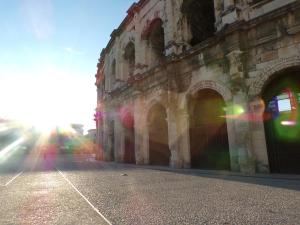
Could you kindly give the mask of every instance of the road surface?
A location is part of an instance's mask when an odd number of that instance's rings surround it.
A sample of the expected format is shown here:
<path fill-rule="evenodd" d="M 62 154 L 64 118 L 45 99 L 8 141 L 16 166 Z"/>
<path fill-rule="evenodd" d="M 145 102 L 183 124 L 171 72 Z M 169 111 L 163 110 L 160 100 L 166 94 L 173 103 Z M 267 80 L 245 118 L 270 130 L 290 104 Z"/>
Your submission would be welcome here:
<path fill-rule="evenodd" d="M 296 178 L 290 179 L 257 178 L 228 175 L 219 175 L 206 173 L 202 171 L 166 171 L 155 168 L 112 163 L 95 162 L 90 156 L 60 155 L 52 155 L 45 157 L 35 150 L 18 147 L 11 154 L 3 156 L 0 162 L 0 224 L 91 224 L 157 224 L 178 224 L 300 224 L 300 180 Z"/>

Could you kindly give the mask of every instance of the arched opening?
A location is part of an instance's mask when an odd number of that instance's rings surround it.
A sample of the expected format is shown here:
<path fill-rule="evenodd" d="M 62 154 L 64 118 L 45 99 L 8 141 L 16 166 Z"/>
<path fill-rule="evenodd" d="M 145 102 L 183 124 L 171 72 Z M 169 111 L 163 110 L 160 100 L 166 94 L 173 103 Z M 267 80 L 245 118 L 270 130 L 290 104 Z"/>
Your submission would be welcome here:
<path fill-rule="evenodd" d="M 203 89 L 198 92 L 189 98 L 190 129 L 190 141 L 191 163 L 192 168 L 210 169 L 221 170 L 230 170 L 230 159 L 227 128 L 225 114 L 226 106 L 222 96 L 215 91 L 210 89 Z"/>
<path fill-rule="evenodd" d="M 203 41 L 214 34 L 215 30 L 215 20 L 214 5 L 213 0 L 204 0 L 206 1 L 200 0 L 202 1 L 196 0 L 184 0 L 182 5 L 181 10 L 184 16 L 187 18 L 188 24 L 190 28 L 191 34 L 192 36 L 190 40 L 190 44 L 193 46 Z"/>
<path fill-rule="evenodd" d="M 135 65 L 135 47 L 134 43 L 130 41 L 126 46 L 124 50 L 124 59 L 126 63 L 125 67 L 126 65 L 125 71 L 130 75 L 132 75 L 134 73 Z"/>
<path fill-rule="evenodd" d="M 168 126 L 166 118 L 167 118 L 167 114 L 165 109 L 162 105 L 158 104 L 157 104 L 153 106 L 149 112 L 148 117 L 149 142 L 149 163 L 152 165 L 161 165 L 168 166 L 170 162 L 170 158 L 171 154 L 169 147 L 168 140 Z"/>
<path fill-rule="evenodd" d="M 149 26 L 146 27 L 142 35 L 142 38 L 147 40 L 147 43 L 151 50 L 152 50 L 153 56 L 154 59 L 159 60 L 164 56 L 165 43 L 164 34 L 163 21 L 159 18 L 157 18 L 152 21 Z"/>
<path fill-rule="evenodd" d="M 123 109 L 122 107 L 120 114 L 125 136 L 124 141 L 125 148 L 124 149 L 124 162 L 127 163 L 135 163 L 135 141 L 134 118 L 131 111 L 128 108 L 124 107 Z"/>
<path fill-rule="evenodd" d="M 113 88 L 113 87 L 116 81 L 116 61 L 114 58 L 111 65 L 111 86 L 110 84 L 111 88 L 112 90 Z"/>
<path fill-rule="evenodd" d="M 116 73 L 116 61 L 114 58 L 111 65 L 111 75 L 113 78 L 114 79 L 115 79 Z"/>
<path fill-rule="evenodd" d="M 262 95 L 265 104 L 264 123 L 268 155 L 270 169 L 271 173 L 289 173 L 300 174 L 300 111 L 299 113 L 300 105 L 300 80 L 299 71 L 292 70 L 281 73 L 268 83 L 264 89 Z"/>

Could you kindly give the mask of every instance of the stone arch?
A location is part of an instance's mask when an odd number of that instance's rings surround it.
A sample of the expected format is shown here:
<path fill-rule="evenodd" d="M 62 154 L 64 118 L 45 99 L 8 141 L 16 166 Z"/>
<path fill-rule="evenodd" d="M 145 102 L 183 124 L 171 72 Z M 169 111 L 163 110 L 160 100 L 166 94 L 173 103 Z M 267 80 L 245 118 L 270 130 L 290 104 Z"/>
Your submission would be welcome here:
<path fill-rule="evenodd" d="M 122 38 L 121 36 L 119 47 L 120 45 L 121 49 L 124 49 L 129 42 L 135 42 L 135 36 L 133 32 L 126 32 L 128 33 L 124 33 L 124 37 L 122 34 Z"/>
<path fill-rule="evenodd" d="M 166 100 L 166 96 L 164 96 L 163 90 L 158 90 L 158 94 L 157 95 L 149 96 L 148 97 L 149 100 L 147 101 L 145 110 L 144 111 L 146 116 L 148 114 L 150 109 L 156 104 L 160 104 L 166 108 L 166 109 L 168 108 L 167 105 Z M 164 94 L 167 95 L 167 93 Z"/>
<path fill-rule="evenodd" d="M 300 55 L 295 56 L 286 58 L 281 58 L 274 61 L 260 72 L 256 77 L 251 83 L 249 87 L 248 93 L 251 98 L 254 98 L 261 95 L 262 92 L 264 87 L 268 82 L 271 78 L 284 71 L 285 70 L 295 67 L 299 67 L 300 65 Z"/>
<path fill-rule="evenodd" d="M 187 98 L 191 95 L 193 95 L 199 91 L 203 89 L 211 89 L 215 91 L 221 95 L 225 101 L 230 101 L 232 98 L 232 94 L 230 90 L 224 85 L 212 80 L 203 80 L 190 87 L 187 92 L 185 100 L 185 104 L 186 104 Z"/>

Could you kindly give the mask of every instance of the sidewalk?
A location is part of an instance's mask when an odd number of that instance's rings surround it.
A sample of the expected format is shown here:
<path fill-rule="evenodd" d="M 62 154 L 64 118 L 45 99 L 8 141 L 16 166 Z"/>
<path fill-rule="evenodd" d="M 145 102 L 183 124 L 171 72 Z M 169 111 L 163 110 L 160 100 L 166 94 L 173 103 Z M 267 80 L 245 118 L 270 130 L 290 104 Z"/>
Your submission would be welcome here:
<path fill-rule="evenodd" d="M 149 169 L 156 170 L 173 172 L 180 173 L 196 175 L 200 175 L 219 176 L 224 176 L 245 177 L 253 178 L 274 179 L 295 180 L 300 181 L 300 175 L 294 174 L 263 174 L 259 173 L 253 174 L 244 174 L 240 172 L 224 171 L 213 170 L 193 169 L 180 169 L 169 167 L 164 166 L 146 165 L 125 164 L 121 163 L 113 162 L 108 162 L 93 160 L 89 160 L 91 161 L 105 163 L 110 164 L 114 164 L 119 166 L 126 165 L 126 167 L 140 168 L 145 169 Z"/>

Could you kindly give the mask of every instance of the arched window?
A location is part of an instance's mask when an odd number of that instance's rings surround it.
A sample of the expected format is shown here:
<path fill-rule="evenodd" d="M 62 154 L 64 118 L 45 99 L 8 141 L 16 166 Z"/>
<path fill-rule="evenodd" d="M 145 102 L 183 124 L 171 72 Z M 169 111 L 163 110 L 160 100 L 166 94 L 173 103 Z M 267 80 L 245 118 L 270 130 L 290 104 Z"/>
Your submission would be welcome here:
<path fill-rule="evenodd" d="M 129 42 L 126 46 L 124 50 L 124 59 L 127 65 L 127 70 L 128 68 L 127 72 L 131 75 L 133 74 L 135 66 L 135 46 L 133 42 Z"/>
<path fill-rule="evenodd" d="M 116 60 L 114 59 L 111 65 L 111 72 L 112 76 L 115 76 L 116 74 Z"/>
<path fill-rule="evenodd" d="M 149 29 L 149 34 L 148 32 L 147 39 L 149 44 L 155 55 L 155 56 L 160 57 L 164 56 L 164 51 L 165 45 L 164 41 L 165 41 L 164 37 L 164 33 L 163 22 L 161 19 L 155 19 L 150 25 L 148 29 Z"/>
<path fill-rule="evenodd" d="M 116 61 L 114 58 L 111 65 L 111 87 L 113 87 L 113 86 L 116 81 Z"/>
<path fill-rule="evenodd" d="M 214 34 L 215 30 L 215 22 L 214 5 L 213 0 L 184 0 L 182 6 L 181 10 L 183 14 L 187 19 L 191 32 L 192 36 L 190 40 L 190 44 L 193 46 L 203 41 Z"/>

